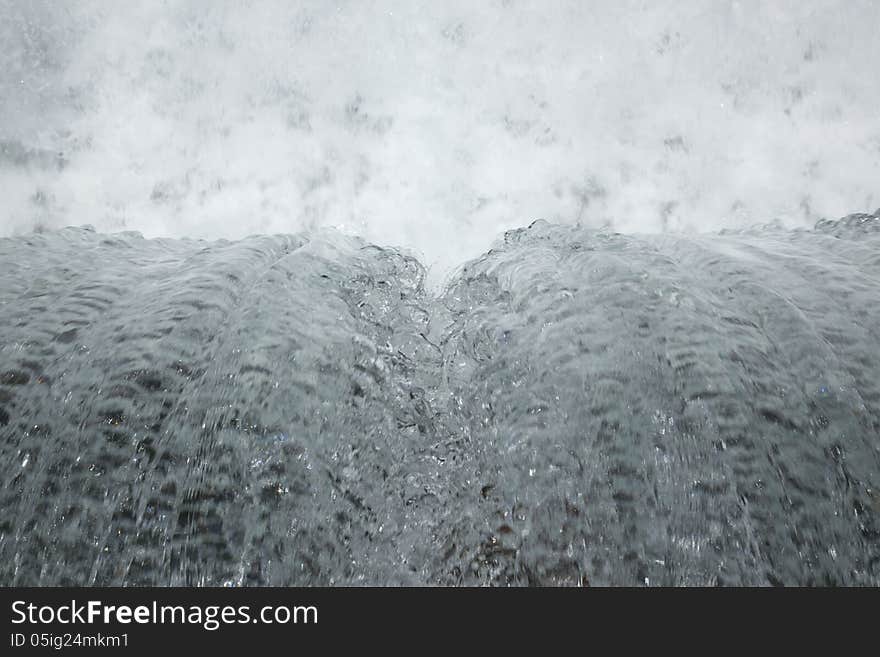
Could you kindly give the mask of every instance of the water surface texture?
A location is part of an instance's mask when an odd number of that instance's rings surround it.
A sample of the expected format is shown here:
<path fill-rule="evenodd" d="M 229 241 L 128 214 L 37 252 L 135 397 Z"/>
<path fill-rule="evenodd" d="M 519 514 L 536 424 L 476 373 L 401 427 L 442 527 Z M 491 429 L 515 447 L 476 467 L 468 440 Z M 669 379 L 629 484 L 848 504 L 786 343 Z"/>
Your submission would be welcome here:
<path fill-rule="evenodd" d="M 225 241 L 155 239 L 76 228 L 0 240 L 0 584 L 13 585 L 651 584 L 879 584 L 880 580 L 880 212 L 790 231 L 779 226 L 709 235 L 630 235 L 541 222 L 504 234 L 489 252 L 461 267 L 441 292 L 426 288 L 424 266 L 406 253 L 329 231 Z"/>

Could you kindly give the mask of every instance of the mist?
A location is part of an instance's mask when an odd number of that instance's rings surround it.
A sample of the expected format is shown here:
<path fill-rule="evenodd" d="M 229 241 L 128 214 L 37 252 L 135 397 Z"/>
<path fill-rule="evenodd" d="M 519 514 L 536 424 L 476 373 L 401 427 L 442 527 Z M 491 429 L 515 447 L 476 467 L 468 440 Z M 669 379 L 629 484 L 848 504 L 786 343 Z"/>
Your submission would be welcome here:
<path fill-rule="evenodd" d="M 532 2 L 508 0 L 485 2 L 48 2 L 0 0 L 0 237 L 87 223 L 104 232 L 135 230 L 148 237 L 236 238 L 257 233 L 290 233 L 327 227 L 412 251 L 437 275 L 486 250 L 501 232 L 539 219 L 628 232 L 709 231 L 775 221 L 792 228 L 880 205 L 880 40 L 880 3 L 868 0 L 776 2 Z"/>

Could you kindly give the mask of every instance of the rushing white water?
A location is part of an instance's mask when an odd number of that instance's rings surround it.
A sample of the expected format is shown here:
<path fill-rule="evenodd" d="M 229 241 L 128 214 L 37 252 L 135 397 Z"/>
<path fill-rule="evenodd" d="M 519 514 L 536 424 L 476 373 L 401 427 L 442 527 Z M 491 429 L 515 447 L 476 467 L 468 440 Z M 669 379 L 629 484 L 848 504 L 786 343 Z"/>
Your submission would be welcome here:
<path fill-rule="evenodd" d="M 798 227 L 880 206 L 880 78 L 879 3 L 874 0 L 819 0 L 682 2 L 500 0 L 428 2 L 128 2 L 0 0 L 0 236 L 88 222 L 102 231 L 133 229 L 149 236 L 229 237 L 332 226 L 378 243 L 407 246 L 439 274 L 484 251 L 498 233 L 539 219 L 626 231 L 707 230 L 773 221 Z"/>
<path fill-rule="evenodd" d="M 880 212 L 836 217 L 880 206 L 880 1 L 554 2 L 125 2 L 0 1 L 0 584 L 234 584 L 880 584 Z"/>

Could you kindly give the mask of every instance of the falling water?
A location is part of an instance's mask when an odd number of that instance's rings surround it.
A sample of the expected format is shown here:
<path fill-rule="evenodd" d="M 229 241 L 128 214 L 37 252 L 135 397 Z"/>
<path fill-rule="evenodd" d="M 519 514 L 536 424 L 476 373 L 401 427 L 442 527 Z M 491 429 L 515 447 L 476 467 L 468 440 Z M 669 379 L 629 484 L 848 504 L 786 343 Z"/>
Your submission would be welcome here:
<path fill-rule="evenodd" d="M 872 0 L 611 1 L 363 2 L 187 0 L 137 4 L 104 1 L 0 0 L 0 585 L 533 584 L 880 584 L 880 214 L 850 214 L 880 206 L 879 2 Z"/>
<path fill-rule="evenodd" d="M 6 584 L 711 584 L 878 584 L 880 568 L 880 212 L 794 231 L 773 227 L 714 235 L 626 235 L 540 222 L 505 234 L 487 254 L 465 265 L 440 294 L 426 290 L 423 265 L 409 256 L 333 232 L 248 238 L 240 241 L 148 240 L 135 233 L 104 235 L 83 227 L 0 241 L 0 478 L 0 581 Z"/>

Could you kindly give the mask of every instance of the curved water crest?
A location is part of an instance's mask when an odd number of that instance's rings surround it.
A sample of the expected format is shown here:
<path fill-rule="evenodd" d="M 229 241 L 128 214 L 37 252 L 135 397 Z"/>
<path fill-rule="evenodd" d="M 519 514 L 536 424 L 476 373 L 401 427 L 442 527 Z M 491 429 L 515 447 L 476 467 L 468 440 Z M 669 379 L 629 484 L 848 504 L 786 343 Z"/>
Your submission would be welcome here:
<path fill-rule="evenodd" d="M 627 235 L 540 222 L 505 234 L 488 253 L 460 268 L 441 292 L 426 288 L 424 267 L 408 254 L 331 232 L 252 237 L 238 241 L 148 240 L 135 233 L 104 235 L 83 227 L 0 240 L 0 580 L 4 585 L 685 584 L 880 584 L 880 213 L 818 223 L 811 231 L 771 226 L 712 235 Z"/>

